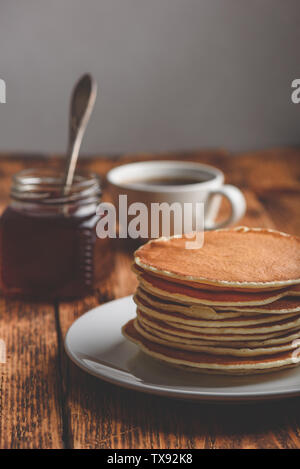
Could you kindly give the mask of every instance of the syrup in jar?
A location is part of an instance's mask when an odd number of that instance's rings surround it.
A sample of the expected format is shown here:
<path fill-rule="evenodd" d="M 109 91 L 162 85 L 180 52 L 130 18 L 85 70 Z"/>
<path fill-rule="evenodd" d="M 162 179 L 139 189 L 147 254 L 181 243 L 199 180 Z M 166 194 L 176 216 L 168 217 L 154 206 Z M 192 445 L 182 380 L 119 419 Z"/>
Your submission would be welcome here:
<path fill-rule="evenodd" d="M 95 212 L 100 199 L 100 181 L 96 175 L 79 173 L 75 175 L 71 189 L 67 195 L 63 194 L 62 175 L 53 171 L 44 171 L 40 170 L 24 170 L 12 177 L 11 202 L 0 218 L 0 284 L 3 294 L 9 296 L 51 299 L 75 298 L 91 293 L 97 281 L 101 276 L 104 255 L 100 245 L 104 241 L 96 237 L 96 225 L 99 219 Z"/>

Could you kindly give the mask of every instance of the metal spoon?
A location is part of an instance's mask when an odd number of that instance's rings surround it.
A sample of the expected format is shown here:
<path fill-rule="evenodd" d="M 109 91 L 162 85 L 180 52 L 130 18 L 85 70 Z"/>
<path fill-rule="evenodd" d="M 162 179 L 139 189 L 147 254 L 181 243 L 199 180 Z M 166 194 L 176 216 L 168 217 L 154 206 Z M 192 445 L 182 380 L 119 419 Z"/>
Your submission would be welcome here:
<path fill-rule="evenodd" d="M 72 185 L 79 152 L 83 137 L 85 131 L 95 103 L 97 92 L 97 84 L 90 74 L 85 74 L 78 81 L 73 90 L 71 98 L 69 132 L 69 139 L 67 153 L 67 161 L 64 174 L 63 185 L 63 190 L 64 196 L 68 194 Z"/>

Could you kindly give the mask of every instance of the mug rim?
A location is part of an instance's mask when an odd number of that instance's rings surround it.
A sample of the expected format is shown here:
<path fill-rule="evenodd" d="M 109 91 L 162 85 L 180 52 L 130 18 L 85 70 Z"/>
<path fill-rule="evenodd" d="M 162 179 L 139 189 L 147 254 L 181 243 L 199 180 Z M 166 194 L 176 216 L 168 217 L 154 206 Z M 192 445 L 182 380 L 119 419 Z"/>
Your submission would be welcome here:
<path fill-rule="evenodd" d="M 120 188 L 126 191 L 131 190 L 142 192 L 151 192 L 158 193 L 162 192 L 167 193 L 173 193 L 177 191 L 186 192 L 203 189 L 207 189 L 212 183 L 219 182 L 223 185 L 224 179 L 224 173 L 217 168 L 209 165 L 196 162 L 188 161 L 164 160 L 151 160 L 147 161 L 129 163 L 115 167 L 108 172 L 106 176 L 108 182 L 115 187 Z M 205 172 L 212 176 L 208 181 L 199 181 L 194 183 L 182 185 L 155 185 L 139 183 L 132 183 L 124 182 L 124 176 L 122 180 L 122 173 L 128 172 L 132 169 L 142 168 L 150 170 L 158 167 L 168 169 L 172 168 L 175 169 L 185 169 L 193 171 Z"/>

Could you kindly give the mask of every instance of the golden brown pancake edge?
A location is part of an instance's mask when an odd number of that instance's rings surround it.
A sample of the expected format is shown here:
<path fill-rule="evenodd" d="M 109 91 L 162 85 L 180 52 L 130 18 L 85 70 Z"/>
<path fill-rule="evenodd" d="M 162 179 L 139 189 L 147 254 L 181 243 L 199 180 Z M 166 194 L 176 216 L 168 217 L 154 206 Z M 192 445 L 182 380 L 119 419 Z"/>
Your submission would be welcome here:
<path fill-rule="evenodd" d="M 135 253 L 135 263 L 144 270 L 151 271 L 153 275 L 159 275 L 179 280 L 235 289 L 273 289 L 300 283 L 300 238 L 274 230 L 258 228 L 239 227 L 232 229 L 227 229 L 205 232 L 204 247 L 195 250 L 184 248 L 186 236 L 154 239 L 140 247 Z M 291 259 L 288 264 L 285 259 Z M 249 260 L 253 259 L 252 264 Z"/>

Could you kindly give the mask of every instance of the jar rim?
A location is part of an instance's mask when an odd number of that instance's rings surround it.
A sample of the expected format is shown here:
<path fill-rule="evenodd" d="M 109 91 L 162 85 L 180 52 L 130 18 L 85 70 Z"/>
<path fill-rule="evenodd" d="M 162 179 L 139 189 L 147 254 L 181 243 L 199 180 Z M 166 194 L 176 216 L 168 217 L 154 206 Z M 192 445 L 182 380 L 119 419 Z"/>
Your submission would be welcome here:
<path fill-rule="evenodd" d="M 63 171 L 52 168 L 28 168 L 15 173 L 12 178 L 13 183 L 20 184 L 30 183 L 33 184 L 40 184 L 44 179 L 44 182 L 62 185 L 64 179 L 64 175 Z M 95 180 L 99 180 L 99 176 L 95 173 L 82 170 L 78 171 L 74 175 L 74 179 L 71 187 L 77 187 L 88 184 L 90 182 Z"/>
<path fill-rule="evenodd" d="M 60 170 L 53 168 L 28 168 L 17 173 L 12 177 L 11 198 L 14 200 L 38 204 L 49 205 L 90 204 L 99 201 L 101 194 L 101 185 L 99 176 L 95 173 L 84 171 L 76 171 L 72 185 L 67 194 L 64 194 L 63 189 L 64 173 Z"/>

